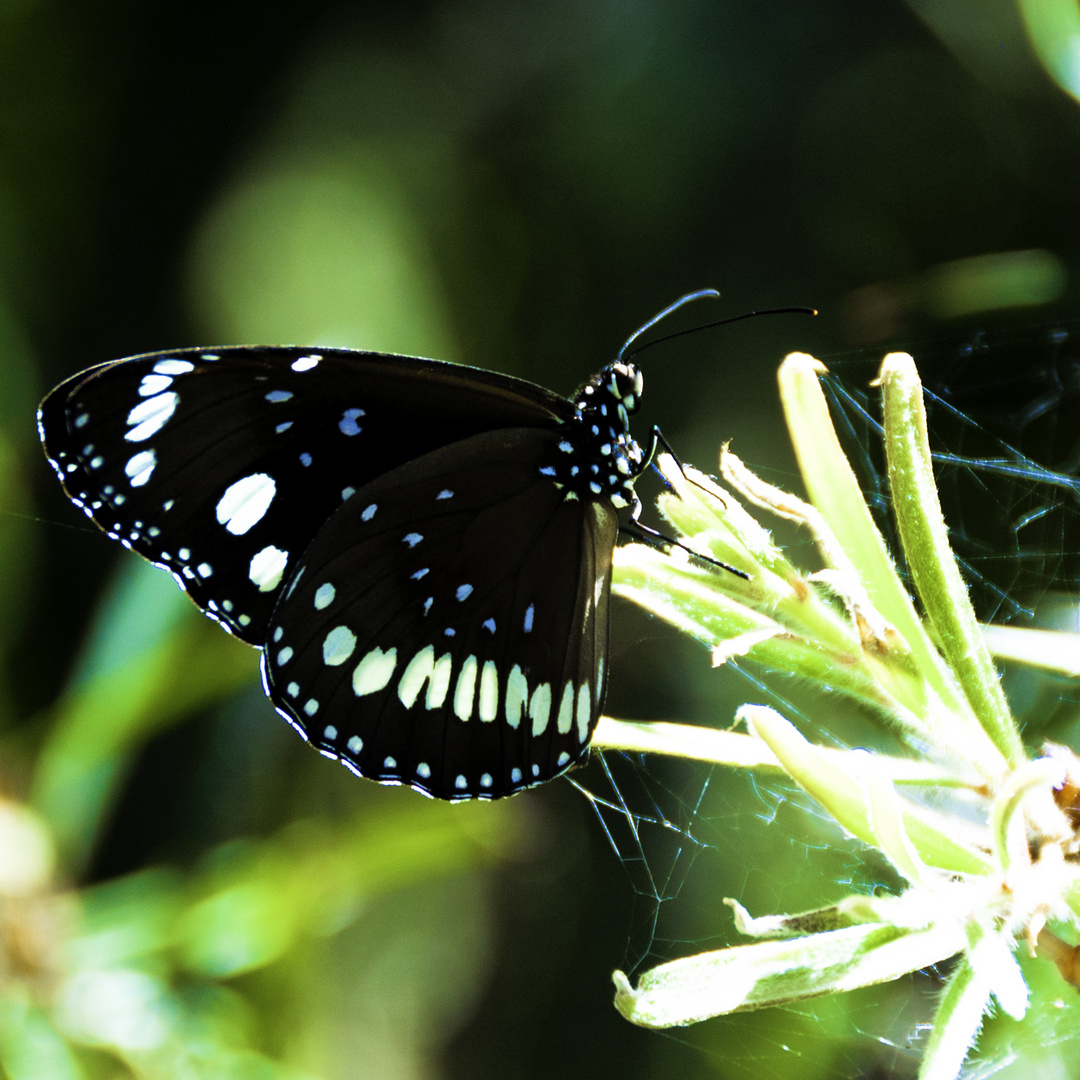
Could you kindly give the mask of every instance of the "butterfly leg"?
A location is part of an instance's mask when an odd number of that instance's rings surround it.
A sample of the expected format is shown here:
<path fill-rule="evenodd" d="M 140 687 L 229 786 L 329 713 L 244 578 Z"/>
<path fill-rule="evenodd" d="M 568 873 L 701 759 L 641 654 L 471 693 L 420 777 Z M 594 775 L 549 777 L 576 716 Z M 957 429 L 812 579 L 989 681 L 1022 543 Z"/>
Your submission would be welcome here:
<path fill-rule="evenodd" d="M 671 546 L 679 547 L 694 557 L 746 580 L 750 580 L 750 576 L 744 572 L 721 561 L 702 554 L 676 539 L 669 536 L 639 521 L 643 506 L 635 491 L 629 522 L 620 526 L 620 530 L 660 550 L 665 550 Z M 671 456 L 679 470 L 688 481 L 693 482 L 686 474 L 682 463 L 659 428 L 654 426 L 651 433 L 649 448 L 642 461 L 641 466 L 642 471 L 652 463 L 655 469 L 654 459 L 658 449 L 662 448 Z"/>

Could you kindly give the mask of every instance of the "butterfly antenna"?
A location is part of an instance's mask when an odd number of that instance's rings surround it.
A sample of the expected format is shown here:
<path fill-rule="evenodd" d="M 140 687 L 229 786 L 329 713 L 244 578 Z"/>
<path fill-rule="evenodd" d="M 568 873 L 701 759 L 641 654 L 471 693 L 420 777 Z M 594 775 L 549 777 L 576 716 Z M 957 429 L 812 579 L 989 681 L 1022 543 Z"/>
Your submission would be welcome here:
<path fill-rule="evenodd" d="M 630 336 L 619 351 L 617 359 L 622 361 L 627 349 L 646 332 L 659 322 L 686 304 L 702 298 L 719 298 L 720 294 L 718 290 L 706 288 L 682 296 L 648 321 Z"/>
<path fill-rule="evenodd" d="M 788 314 L 818 315 L 817 310 L 809 307 L 791 307 L 757 310 L 740 314 L 698 326 L 694 326 L 673 332 L 647 342 L 627 355 L 626 349 L 646 331 L 662 319 L 689 301 L 707 296 L 719 296 L 718 291 L 709 289 L 686 295 L 657 315 L 631 336 L 620 351 L 618 357 L 620 361 L 628 359 L 639 354 L 646 349 L 691 333 L 695 333 L 750 318 L 767 315 Z"/>

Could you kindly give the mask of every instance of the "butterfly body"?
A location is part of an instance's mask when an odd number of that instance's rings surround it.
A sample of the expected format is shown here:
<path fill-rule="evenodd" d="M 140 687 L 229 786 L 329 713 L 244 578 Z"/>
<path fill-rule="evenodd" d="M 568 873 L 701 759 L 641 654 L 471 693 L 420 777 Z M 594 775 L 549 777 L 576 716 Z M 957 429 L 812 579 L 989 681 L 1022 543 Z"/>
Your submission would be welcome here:
<path fill-rule="evenodd" d="M 641 375 L 630 363 L 609 365 L 569 399 L 510 376 L 423 359 L 332 349 L 230 347 L 155 353 L 98 366 L 66 380 L 42 402 L 38 424 L 47 455 L 69 496 L 109 535 L 169 572 L 200 608 L 241 639 L 263 650 L 263 682 L 278 711 L 314 746 L 364 776 L 452 800 L 510 794 L 556 776 L 584 757 L 604 699 L 611 558 L 618 530 L 617 508 L 636 503 L 632 485 L 648 460 L 629 432 L 629 416 L 640 402 Z"/>

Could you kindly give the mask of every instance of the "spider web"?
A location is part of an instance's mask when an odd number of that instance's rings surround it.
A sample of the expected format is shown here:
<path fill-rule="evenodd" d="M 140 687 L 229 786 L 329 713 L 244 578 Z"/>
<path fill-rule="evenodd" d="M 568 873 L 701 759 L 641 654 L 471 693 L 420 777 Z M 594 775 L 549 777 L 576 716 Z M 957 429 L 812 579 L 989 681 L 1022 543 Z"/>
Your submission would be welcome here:
<path fill-rule="evenodd" d="M 924 345 L 908 345 L 923 378 L 936 477 L 951 538 L 980 620 L 1076 629 L 1080 566 L 1080 324 L 1054 324 L 992 334 L 982 332 Z M 736 897 L 754 913 L 807 910 L 853 892 L 896 891 L 899 882 L 878 855 L 850 840 L 793 784 L 723 769 L 608 751 L 576 786 L 588 800 L 630 881 L 635 901 L 622 966 L 631 976 L 657 962 L 744 942 L 735 931 L 722 897 Z M 710 1022 L 675 1036 L 716 1057 L 721 1075 L 761 1075 L 762 1068 L 798 1068 L 817 1075 L 914 1077 L 944 972 L 917 973 L 882 987 Z M 823 381 L 836 426 L 875 517 L 894 553 L 898 551 L 889 510 L 878 391 L 870 387 L 883 352 L 825 358 L 831 374 Z M 835 700 L 824 709 L 788 684 L 731 662 L 727 667 L 750 681 L 739 690 L 742 700 L 768 701 L 815 738 L 838 745 L 870 745 L 873 737 L 834 724 Z M 1007 690 L 1041 715 L 1041 733 L 1075 745 L 1068 731 L 1080 725 L 1075 689 L 1062 679 L 1040 678 L 1037 693 L 1028 681 L 1017 696 L 1007 673 Z M 984 1056 L 972 1064 L 971 1076 L 1009 1075 L 1018 1058 L 1009 1045 L 986 1036 Z M 1077 1057 L 1078 1037 L 1072 1025 L 1048 1034 L 1043 1044 L 1066 1059 Z"/>
<path fill-rule="evenodd" d="M 908 346 L 923 378 L 935 474 L 953 545 L 967 578 L 978 616 L 985 622 L 1036 618 L 1045 599 L 1065 593 L 1075 600 L 1080 572 L 1080 326 L 1055 324 L 993 334 L 980 333 L 923 346 Z M 824 382 L 840 435 L 881 529 L 892 537 L 882 449 L 879 395 L 867 385 L 876 373 L 879 357 L 872 360 L 833 358 L 826 361 L 831 375 Z"/>

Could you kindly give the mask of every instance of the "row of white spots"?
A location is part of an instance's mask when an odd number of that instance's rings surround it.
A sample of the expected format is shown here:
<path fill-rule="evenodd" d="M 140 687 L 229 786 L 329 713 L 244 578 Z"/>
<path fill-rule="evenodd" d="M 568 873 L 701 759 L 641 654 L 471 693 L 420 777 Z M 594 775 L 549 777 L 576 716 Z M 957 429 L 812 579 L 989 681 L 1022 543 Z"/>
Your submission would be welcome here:
<path fill-rule="evenodd" d="M 387 755 L 376 767 L 378 771 L 374 775 L 369 766 L 362 769 L 336 749 L 324 745 L 318 747 L 325 756 L 339 759 L 358 775 L 376 778 L 385 783 L 410 783 L 409 778 L 403 775 L 397 758 Z M 425 681 L 448 681 L 439 669 L 441 660 L 431 664 L 431 676 L 423 677 L 429 666 L 428 650 L 422 650 L 408 665 L 402 681 L 408 676 L 406 695 L 413 694 L 418 698 Z M 376 648 L 365 657 L 367 678 L 384 686 L 389 684 L 396 659 L 396 649 L 385 653 Z M 365 747 L 362 736 L 353 733 L 345 743 L 344 752 L 358 760 Z M 335 724 L 327 724 L 320 735 L 324 744 L 337 744 L 341 733 Z M 422 782 L 432 778 L 432 766 L 426 761 L 418 761 L 414 768 L 414 776 Z M 458 774 L 453 781 L 454 790 L 464 797 L 472 790 L 465 774 Z M 476 787 L 479 791 L 489 791 L 495 786 L 491 772 L 484 772 L 477 778 Z M 319 712 L 320 702 L 310 697 L 300 708 L 309 719 Z M 285 687 L 286 696 L 298 701 L 301 688 L 297 682 L 291 680 Z M 510 783 L 516 787 L 522 785 L 524 773 L 520 767 L 513 767 L 510 773 Z M 563 750 L 556 762 L 561 769 L 570 763 L 571 755 Z M 287 714 L 282 713 L 306 740 L 309 734 Z M 535 763 L 530 766 L 531 779 L 540 779 L 541 767 Z M 515 684 L 519 686 L 523 676 L 516 668 Z M 546 692 L 539 695 L 550 700 L 550 688 L 545 685 Z M 587 735 L 587 725 L 581 738 L 582 743 Z M 586 699 L 589 691 L 584 687 Z M 291 658 L 291 649 L 286 655 Z"/>
<path fill-rule="evenodd" d="M 195 366 L 192 362 L 173 358 L 165 358 L 154 363 L 153 373 L 143 377 L 137 391 L 139 396 L 146 399 L 129 411 L 126 421 L 130 430 L 125 435 L 125 440 L 133 442 L 144 441 L 158 432 L 171 417 L 179 404 L 179 396 L 171 387 L 175 376 L 186 374 L 194 370 Z"/>
<path fill-rule="evenodd" d="M 456 718 L 466 722 L 476 715 L 481 722 L 490 723 L 499 717 L 500 685 L 499 668 L 492 659 L 481 663 L 474 654 L 465 658 L 454 681 L 454 657 L 448 652 L 436 657 L 435 647 L 429 644 L 414 654 L 402 668 L 395 691 L 404 708 L 412 709 L 421 699 L 426 710 L 441 710 L 449 699 Z M 516 731 L 527 718 L 534 738 L 545 733 L 552 718 L 553 695 L 550 681 L 531 687 L 520 665 L 515 664 L 505 678 L 503 709 L 505 722 Z M 364 697 L 387 690 L 398 668 L 398 649 L 374 647 L 361 658 L 352 672 L 352 685 L 355 696 Z M 592 716 L 591 686 L 587 679 L 576 685 L 568 680 L 563 687 L 555 717 L 556 731 L 567 736 L 576 725 L 578 742 L 587 742 Z M 324 664 L 341 667 L 352 657 L 358 640 L 350 628 L 339 624 L 325 635 L 322 646 Z M 284 666 L 293 656 L 288 646 L 277 653 L 278 666 Z"/>

